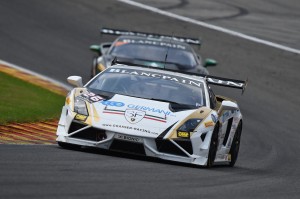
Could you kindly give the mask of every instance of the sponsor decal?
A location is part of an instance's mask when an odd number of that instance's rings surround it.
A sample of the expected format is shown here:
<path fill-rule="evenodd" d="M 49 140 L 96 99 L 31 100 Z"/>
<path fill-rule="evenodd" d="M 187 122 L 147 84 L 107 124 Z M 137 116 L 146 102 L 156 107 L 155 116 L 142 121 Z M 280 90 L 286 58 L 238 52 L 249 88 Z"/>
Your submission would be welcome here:
<path fill-rule="evenodd" d="M 224 85 L 237 87 L 242 88 L 243 88 L 244 84 L 245 83 L 240 83 L 231 81 L 227 81 L 218 79 L 211 78 L 207 78 L 207 81 L 211 83 Z"/>
<path fill-rule="evenodd" d="M 216 116 L 213 114 L 211 114 L 212 121 L 215 123 L 217 123 L 217 120 L 218 122 L 217 116 Z"/>
<path fill-rule="evenodd" d="M 76 114 L 75 118 L 73 119 L 84 122 L 84 120 L 85 122 L 88 116 L 79 114 Z"/>
<path fill-rule="evenodd" d="M 105 108 L 103 112 L 103 113 L 108 114 L 124 115 L 126 120 L 130 123 L 134 124 L 140 122 L 143 118 L 156 121 L 166 123 L 166 117 L 159 117 L 152 115 L 146 114 L 146 112 L 145 111 L 141 111 L 136 109 L 127 109 L 124 111 L 117 110 L 111 109 L 109 109 Z"/>
<path fill-rule="evenodd" d="M 133 109 L 145 111 L 156 113 L 163 113 L 165 115 L 170 115 L 171 113 L 170 111 L 162 110 L 163 109 L 158 109 L 146 106 L 135 105 L 133 104 L 129 104 L 127 107 L 131 109 Z"/>
<path fill-rule="evenodd" d="M 133 130 L 138 131 L 143 133 L 154 134 L 152 135 L 157 135 L 159 134 L 148 129 L 141 128 L 124 125 L 112 124 L 102 124 L 103 127 L 107 127 L 114 128 L 122 129 Z"/>
<path fill-rule="evenodd" d="M 106 72 L 113 73 L 118 73 L 134 75 L 139 76 L 144 76 L 162 79 L 170 81 L 176 82 L 193 86 L 200 88 L 204 87 L 203 86 L 202 82 L 197 80 L 180 77 L 181 76 L 168 75 L 160 73 L 156 73 L 134 69 L 121 69 L 117 68 L 113 67 L 115 68 L 111 68 Z"/>
<path fill-rule="evenodd" d="M 122 102 L 119 102 L 107 100 L 103 100 L 105 101 L 101 101 L 101 105 L 102 104 L 106 106 L 109 106 L 122 107 L 126 105 Z"/>
<path fill-rule="evenodd" d="M 77 97 L 83 99 L 83 100 L 87 100 L 90 103 L 100 102 L 102 104 L 106 106 L 109 106 L 122 107 L 126 105 L 122 102 L 118 102 L 114 101 L 106 100 L 99 95 L 95 94 L 91 92 L 85 94 L 83 94 Z"/>
<path fill-rule="evenodd" d="M 143 142 L 141 138 L 132 136 L 125 135 L 119 134 L 117 134 L 113 137 L 116 139 L 118 139 L 132 142 L 136 142 L 141 143 Z"/>
<path fill-rule="evenodd" d="M 212 121 L 209 121 L 204 123 L 205 127 L 215 126 L 213 125 L 216 124 Z"/>
<path fill-rule="evenodd" d="M 178 131 L 177 132 L 177 137 L 184 138 L 190 138 L 190 132 Z"/>
<path fill-rule="evenodd" d="M 171 43 L 163 42 L 152 40 L 135 39 L 121 39 L 123 40 L 119 40 L 117 43 L 121 42 L 122 43 L 128 44 L 129 43 L 136 44 L 153 45 L 157 46 L 166 47 L 175 48 L 184 50 L 187 48 L 183 45 Z"/>
<path fill-rule="evenodd" d="M 132 109 L 134 110 L 128 109 L 126 109 L 124 114 L 126 119 L 128 122 L 133 124 L 137 123 L 143 119 L 145 115 L 145 112 L 143 111 Z"/>

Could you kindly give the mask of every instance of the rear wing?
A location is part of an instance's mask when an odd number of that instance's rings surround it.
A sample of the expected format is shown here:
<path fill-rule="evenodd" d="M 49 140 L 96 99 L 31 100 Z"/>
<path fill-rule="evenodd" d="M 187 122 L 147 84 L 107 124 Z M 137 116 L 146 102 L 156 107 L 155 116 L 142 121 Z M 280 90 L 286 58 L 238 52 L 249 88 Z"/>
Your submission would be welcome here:
<path fill-rule="evenodd" d="M 245 81 L 233 79 L 226 78 L 213 76 L 207 75 L 208 76 L 200 75 L 201 76 L 205 78 L 207 83 L 209 84 L 221 86 L 233 88 L 240 89 L 242 90 L 242 94 L 244 93 L 248 83 L 248 79 L 245 80 Z"/>
<path fill-rule="evenodd" d="M 152 33 L 140 32 L 124 30 L 107 28 L 102 28 L 100 31 L 101 34 L 115 35 L 119 35 L 119 36 L 123 35 L 130 36 L 139 36 L 151 38 L 155 38 L 162 39 L 160 38 L 172 39 L 176 41 L 178 41 L 194 45 L 196 45 L 200 46 L 201 44 L 201 43 L 200 39 L 192 38 L 177 36 L 167 35 Z"/>
<path fill-rule="evenodd" d="M 158 70 L 162 70 L 175 72 L 185 74 L 197 76 L 204 78 L 207 83 L 208 84 L 220 86 L 233 88 L 240 89 L 242 90 L 242 94 L 244 93 L 248 83 L 248 79 L 244 81 L 243 80 L 239 80 L 226 78 L 208 75 L 198 74 L 200 73 L 194 73 L 177 70 L 165 68 L 154 67 L 148 66 L 132 63 L 129 61 L 123 58 L 120 59 L 120 58 L 115 57 L 111 64 L 112 66 L 117 64 L 121 64 L 130 66 L 134 66 L 144 68 L 153 68 Z"/>

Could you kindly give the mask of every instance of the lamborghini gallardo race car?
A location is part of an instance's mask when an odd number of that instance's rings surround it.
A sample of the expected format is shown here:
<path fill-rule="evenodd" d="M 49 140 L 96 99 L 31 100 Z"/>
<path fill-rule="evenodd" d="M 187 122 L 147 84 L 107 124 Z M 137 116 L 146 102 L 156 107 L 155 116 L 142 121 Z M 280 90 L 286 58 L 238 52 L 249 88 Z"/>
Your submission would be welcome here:
<path fill-rule="evenodd" d="M 63 107 L 57 130 L 57 142 L 62 148 L 95 147 L 108 150 L 154 157 L 162 159 L 211 167 L 215 163 L 225 163 L 233 167 L 238 157 L 243 122 L 241 113 L 237 103 L 229 98 L 215 95 L 209 85 L 212 84 L 245 90 L 246 81 L 235 80 L 216 77 L 187 74 L 164 69 L 125 65 L 119 62 L 104 70 L 83 86 L 81 76 L 70 76 L 67 81 L 76 86 L 67 96 L 65 105 Z"/>
<path fill-rule="evenodd" d="M 131 31 L 102 28 L 101 30 L 101 34 L 117 35 L 120 36 L 112 43 L 103 43 L 99 45 L 93 45 L 89 48 L 98 54 L 93 58 L 91 77 L 95 76 L 95 75 L 111 65 L 112 60 L 116 57 L 121 58 L 125 58 L 137 64 L 146 65 L 153 67 L 157 67 L 164 68 L 165 66 L 172 67 L 173 69 L 198 73 L 203 74 L 208 74 L 206 67 L 211 66 L 215 66 L 217 62 L 211 59 L 206 59 L 204 65 L 199 54 L 198 56 L 190 44 L 200 46 L 201 44 L 199 39 L 163 35 Z"/>

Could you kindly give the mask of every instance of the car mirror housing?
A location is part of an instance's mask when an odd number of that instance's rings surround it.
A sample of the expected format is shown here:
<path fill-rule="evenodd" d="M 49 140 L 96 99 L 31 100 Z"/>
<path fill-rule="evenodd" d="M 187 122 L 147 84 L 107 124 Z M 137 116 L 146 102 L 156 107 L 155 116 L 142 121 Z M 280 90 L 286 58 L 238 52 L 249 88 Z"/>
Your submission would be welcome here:
<path fill-rule="evenodd" d="M 105 42 L 107 43 L 102 43 L 99 45 L 91 45 L 90 48 L 91 51 L 95 52 L 100 56 L 104 55 L 108 51 L 112 44 L 113 43 Z"/>
<path fill-rule="evenodd" d="M 213 59 L 205 59 L 204 67 L 215 66 L 217 65 L 217 61 Z"/>
<path fill-rule="evenodd" d="M 100 57 L 102 54 L 101 50 L 101 46 L 99 45 L 91 45 L 90 48 L 90 50 L 97 53 L 97 55 L 98 53 Z"/>
<path fill-rule="evenodd" d="M 74 86 L 79 87 L 83 87 L 82 78 L 83 77 L 77 76 L 71 76 L 67 78 L 68 83 L 69 83 Z"/>
<path fill-rule="evenodd" d="M 236 103 L 226 100 L 224 100 L 224 102 L 223 100 L 220 108 L 218 112 L 220 113 L 225 110 L 229 110 L 234 111 L 239 109 L 238 105 Z"/>

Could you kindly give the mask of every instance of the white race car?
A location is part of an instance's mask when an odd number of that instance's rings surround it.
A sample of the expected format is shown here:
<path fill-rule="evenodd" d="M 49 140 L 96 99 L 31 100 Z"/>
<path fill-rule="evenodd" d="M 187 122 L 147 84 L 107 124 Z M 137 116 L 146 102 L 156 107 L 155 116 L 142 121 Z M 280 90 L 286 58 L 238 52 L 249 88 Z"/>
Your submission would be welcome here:
<path fill-rule="evenodd" d="M 68 77 L 68 82 L 76 86 L 68 95 L 61 115 L 57 130 L 57 143 L 64 148 L 72 148 L 84 146 L 95 147 L 110 150 L 143 155 L 174 161 L 188 163 L 210 167 L 215 163 L 223 162 L 233 167 L 238 157 L 242 128 L 242 115 L 236 102 L 221 96 L 215 96 L 209 85 L 213 84 L 243 89 L 247 86 L 245 81 L 197 75 L 139 66 L 131 66 L 118 63 L 104 70 L 83 86 L 81 77 L 77 76 Z"/>

